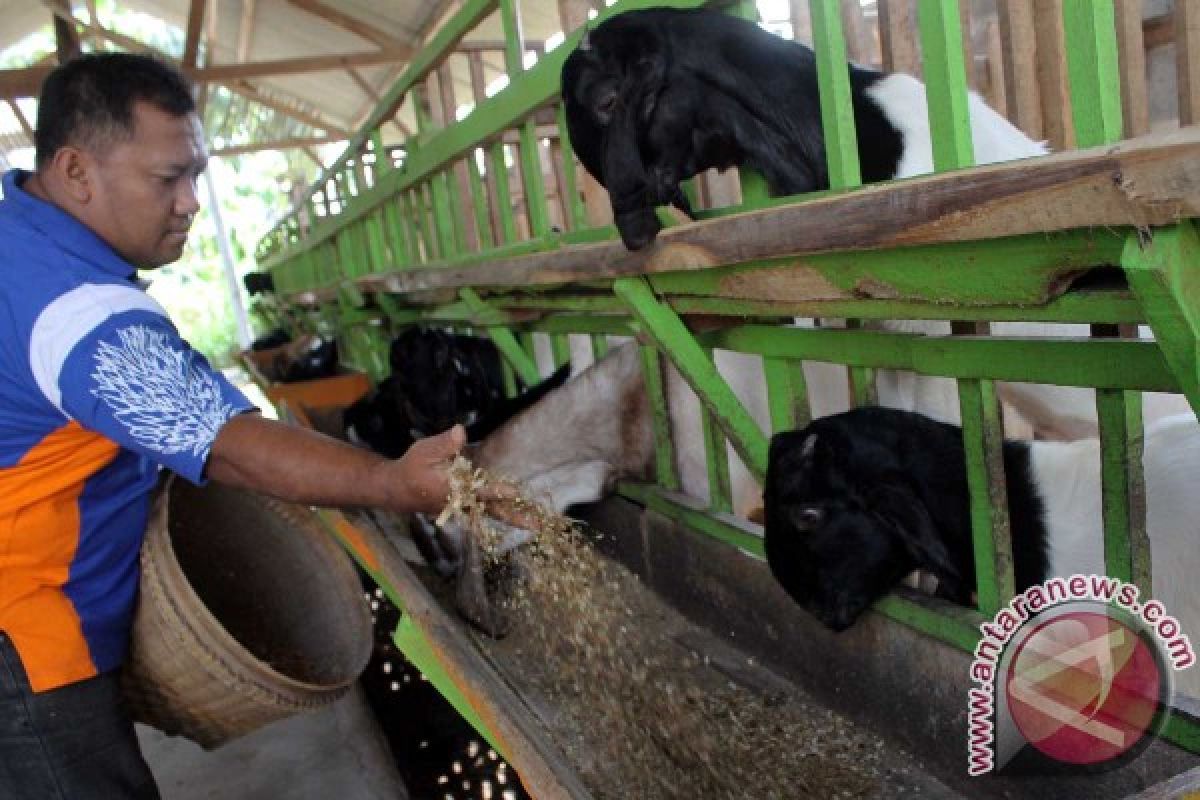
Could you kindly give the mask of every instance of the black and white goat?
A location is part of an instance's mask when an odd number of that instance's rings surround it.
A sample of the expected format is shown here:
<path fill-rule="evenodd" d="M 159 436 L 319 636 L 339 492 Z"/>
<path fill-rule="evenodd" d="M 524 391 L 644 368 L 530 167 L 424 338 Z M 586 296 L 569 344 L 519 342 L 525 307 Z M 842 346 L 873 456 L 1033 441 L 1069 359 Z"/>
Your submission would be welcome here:
<path fill-rule="evenodd" d="M 831 629 L 841 632 L 913 569 L 927 570 L 938 579 L 938 595 L 967 606 L 976 587 L 962 429 L 914 413 L 882 408 L 863 408 L 814 421 L 802 430 L 778 434 L 772 439 L 765 491 L 765 549 L 770 570 L 795 601 Z M 1016 587 L 1020 591 L 1054 576 L 1104 574 L 1099 441 L 1090 439 L 1073 442 L 1005 442 L 1004 452 Z M 1147 429 L 1144 456 L 1148 533 L 1152 550 L 1153 594 L 1193 637 L 1200 635 L 1200 597 L 1192 582 L 1200 562 L 1200 492 L 1195 491 L 1195 476 L 1200 469 L 1200 426 L 1192 414 L 1162 419 Z M 1200 674 L 1190 669 L 1178 683 L 1191 695 L 1200 695 Z"/>
<path fill-rule="evenodd" d="M 669 202 L 686 209 L 679 183 L 709 168 L 748 167 L 761 171 L 774 194 L 785 195 L 829 188 L 815 60 L 809 47 L 779 37 L 746 20 L 716 11 L 658 8 L 618 14 L 587 33 L 562 68 L 562 92 L 570 137 L 581 162 L 609 191 L 615 222 L 627 247 L 637 250 L 653 241 L 660 228 L 654 208 Z M 905 73 L 886 74 L 850 64 L 849 71 L 863 181 L 872 182 L 933 172 L 932 145 L 924 84 Z M 1096 435 L 1095 405 L 1091 390 L 1004 382 L 998 386 L 1001 397 L 1044 438 L 1069 439 Z M 922 412 L 948 422 L 958 422 L 958 394 L 952 380 L 880 369 L 878 387 L 881 404 Z M 975 159 L 980 165 L 1042 155 L 1048 151 L 971 93 L 968 102 Z M 992 332 L 1000 336 L 1086 336 L 1085 326 L 998 322 Z M 934 321 L 880 322 L 884 330 L 940 335 L 950 333 L 949 323 Z M 1147 421 L 1188 410 L 1178 396 L 1147 396 Z"/>
<path fill-rule="evenodd" d="M 829 188 L 814 54 L 810 48 L 767 32 L 754 23 L 716 11 L 656 8 L 618 14 L 587 33 L 562 70 L 562 91 L 571 143 L 584 166 L 609 191 L 615 222 L 627 247 L 638 250 L 653 241 L 660 228 L 653 208 L 672 203 L 686 208 L 679 183 L 709 168 L 749 167 L 762 173 L 774 195 L 787 195 Z M 850 64 L 849 69 L 862 178 L 867 182 L 920 175 L 934 170 L 923 83 L 905 74 L 887 74 Z M 976 163 L 984 164 L 1045 154 L 1045 150 L 971 93 L 969 107 Z"/>

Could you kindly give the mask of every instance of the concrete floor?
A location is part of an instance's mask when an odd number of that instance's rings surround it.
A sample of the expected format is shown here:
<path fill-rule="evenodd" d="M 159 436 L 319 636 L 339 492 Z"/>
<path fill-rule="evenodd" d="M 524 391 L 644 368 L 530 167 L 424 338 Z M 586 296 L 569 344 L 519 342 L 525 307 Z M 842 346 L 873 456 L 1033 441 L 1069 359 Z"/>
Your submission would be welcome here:
<path fill-rule="evenodd" d="M 386 744 L 357 684 L 347 696 L 323 709 L 282 720 L 209 752 L 187 739 L 165 735 L 156 730 L 139 725 L 137 730 L 142 750 L 156 778 L 164 800 L 392 800 L 407 800 L 408 796 Z"/>

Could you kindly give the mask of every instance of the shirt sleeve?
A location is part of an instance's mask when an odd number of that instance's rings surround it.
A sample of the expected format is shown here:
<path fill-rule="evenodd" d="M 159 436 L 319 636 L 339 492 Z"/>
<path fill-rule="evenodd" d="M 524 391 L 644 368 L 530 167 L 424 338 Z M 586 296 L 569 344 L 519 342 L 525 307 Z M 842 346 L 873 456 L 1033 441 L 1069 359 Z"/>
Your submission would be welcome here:
<path fill-rule="evenodd" d="M 204 482 L 204 471 L 213 441 L 226 420 L 256 407 L 203 357 L 182 339 L 161 308 L 137 289 L 121 287 L 121 293 L 109 292 L 102 313 L 90 312 L 97 324 L 66 325 L 69 335 L 49 350 L 59 356 L 41 368 L 57 372 L 52 381 L 39 379 L 45 393 L 66 416 L 198 484 Z"/>

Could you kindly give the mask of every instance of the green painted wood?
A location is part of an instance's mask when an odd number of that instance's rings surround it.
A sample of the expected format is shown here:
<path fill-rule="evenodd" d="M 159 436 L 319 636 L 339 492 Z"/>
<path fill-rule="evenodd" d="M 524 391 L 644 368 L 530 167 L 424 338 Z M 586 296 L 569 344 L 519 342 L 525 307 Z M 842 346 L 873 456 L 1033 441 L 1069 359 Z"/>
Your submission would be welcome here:
<path fill-rule="evenodd" d="M 581 28 L 568 35 L 563 43 L 547 53 L 531 68 L 496 95 L 479 103 L 474 111 L 463 120 L 433 135 L 417 150 L 409 154 L 405 167 L 386 176 L 362 198 L 360 203 L 314 231 L 304 245 L 310 245 L 329 235 L 346 219 L 384 201 L 393 194 L 423 180 L 482 142 L 492 140 L 502 132 L 518 126 L 536 110 L 558 94 L 561 68 L 568 54 L 573 51 L 583 33 Z M 625 0 L 620 5 L 605 8 L 597 18 L 597 24 L 615 14 L 634 9 L 666 6 L 688 8 L 704 5 L 706 0 Z M 266 262 L 276 255 L 276 246 L 265 246 L 257 250 Z M 275 241 L 271 233 L 266 240 Z"/>
<path fill-rule="evenodd" d="M 788 359 L 776 358 L 763 358 L 764 376 L 768 394 L 768 405 L 773 433 L 795 430 L 805 427 L 811 422 L 811 414 L 807 396 L 807 387 L 802 364 Z"/>
<path fill-rule="evenodd" d="M 1017 236 L 987 242 L 955 242 L 923 246 L 807 255 L 801 258 L 781 258 L 694 271 L 655 274 L 648 277 L 657 292 L 668 294 L 726 295 L 743 293 L 745 280 L 757 271 L 793 269 L 796 265 L 812 269 L 834 289 L 827 296 L 843 300 L 862 294 L 865 286 L 878 296 L 945 305 L 1040 305 L 1057 294 L 1062 281 L 1073 269 L 1117 263 L 1125 246 L 1125 231 L 1069 231 L 1061 234 Z"/>
<path fill-rule="evenodd" d="M 929 119 L 935 171 L 943 171 L 971 166 L 975 164 L 967 100 L 967 83 L 963 51 L 959 3 L 945 0 L 918 0 L 918 22 L 922 52 L 923 75 L 927 91 Z"/>
<path fill-rule="evenodd" d="M 430 180 L 431 207 L 432 225 L 437 239 L 439 256 L 444 259 L 451 257 L 460 251 L 459 242 L 456 207 L 452 203 L 447 172 L 442 171 L 432 176 Z"/>
<path fill-rule="evenodd" d="M 761 482 L 766 471 L 767 439 L 678 316 L 668 307 L 658 301 L 645 278 L 621 278 L 613 283 L 613 292 L 629 305 L 630 310 L 644 332 L 661 352 L 666 354 L 714 417 L 751 473 Z"/>
<path fill-rule="evenodd" d="M 430 219 L 426 195 L 426 186 L 422 185 L 414 188 L 410 195 L 415 218 L 424 246 L 423 254 L 425 262 L 437 260 L 441 255 L 439 239 L 436 235 Z"/>
<path fill-rule="evenodd" d="M 553 360 L 556 369 L 570 363 L 571 359 L 570 343 L 567 333 L 555 333 L 550 335 L 550 340 Z"/>
<path fill-rule="evenodd" d="M 678 490 L 681 484 L 676 467 L 674 442 L 670 426 L 662 360 L 656 348 L 648 345 L 640 345 L 639 351 L 648 400 L 652 414 L 652 422 L 655 441 L 655 477 L 658 485 L 671 490 Z"/>
<path fill-rule="evenodd" d="M 1150 341 L 1025 339 L 1016 337 L 967 339 L 875 331 L 788 328 L 748 325 L 699 335 L 703 345 L 778 358 L 795 358 L 870 367 L 910 370 L 924 374 L 964 379 L 985 379 L 1154 391 L 1179 391 L 1178 384 L 1158 346 Z"/>
<path fill-rule="evenodd" d="M 397 268 L 402 268 L 411 263 L 407 234 L 397 202 L 393 201 L 385 204 L 383 208 L 383 239 L 388 251 L 389 262 Z"/>
<path fill-rule="evenodd" d="M 1123 137 L 1123 123 L 1120 88 L 1121 77 L 1119 68 L 1114 3 L 1091 0 L 1063 0 L 1063 15 L 1072 116 L 1076 137 L 1076 146 L 1082 149 L 1115 142 Z"/>
<path fill-rule="evenodd" d="M 1141 237 L 1130 235 L 1121 262 L 1134 295 L 1140 302 L 1167 364 L 1194 411 L 1200 415 L 1200 277 L 1195 267 L 1200 261 L 1200 238 L 1192 221 L 1185 221 L 1171 227 L 1157 230 L 1144 242 Z"/>
<path fill-rule="evenodd" d="M 519 151 L 526 209 L 532 238 L 540 238 L 549 234 L 551 226 L 546 195 L 546 182 L 543 175 L 540 156 L 541 144 L 536 135 L 536 121 L 531 117 L 521 125 L 519 137 Z"/>
<path fill-rule="evenodd" d="M 730 513 L 733 509 L 728 454 L 725 438 L 716 424 L 711 412 L 702 405 L 700 416 L 701 430 L 704 446 L 710 511 Z M 708 350 L 706 355 L 710 362 L 715 363 L 712 351 Z"/>
<path fill-rule="evenodd" d="M 505 157 L 505 146 L 502 141 L 497 140 L 489 146 L 489 170 L 494 178 L 492 182 L 496 192 L 496 207 L 501 227 L 499 244 L 511 244 L 518 240 L 517 230 L 512 208 L 511 191 Z"/>
<path fill-rule="evenodd" d="M 426 639 L 408 615 L 403 615 L 393 636 L 394 643 L 408 661 L 414 665 L 469 724 L 486 739 L 492 748 L 501 751 L 498 738 L 484 723 L 454 679 L 444 668 Z"/>
<path fill-rule="evenodd" d="M 618 486 L 618 491 L 621 495 L 687 526 L 698 533 L 715 539 L 761 559 L 765 557 L 761 535 L 751 531 L 749 525 L 728 514 L 713 514 L 693 498 L 674 491 L 664 491 L 653 485 L 629 482 L 621 482 Z"/>
<path fill-rule="evenodd" d="M 993 382 L 988 380 L 959 380 L 959 392 L 977 586 L 978 609 L 989 618 L 1011 600 L 1015 592 L 1010 525 L 1003 457 L 1003 429 L 1000 417 L 1000 409 Z"/>
<path fill-rule="evenodd" d="M 487 193 L 474 152 L 467 159 L 467 165 L 472 207 L 474 212 L 478 240 L 483 250 L 489 250 L 496 244 L 491 224 L 487 202 Z"/>
<path fill-rule="evenodd" d="M 454 234 L 453 238 L 454 246 L 451 252 L 456 255 L 471 252 L 468 246 L 468 229 L 474 209 L 464 204 L 464 199 L 461 195 L 458 182 L 453 170 L 447 170 L 441 174 L 447 197 L 447 203 L 450 210 L 450 222 Z"/>
<path fill-rule="evenodd" d="M 558 103 L 556 113 L 556 122 L 559 134 L 559 149 L 562 162 L 562 170 L 564 185 L 562 189 L 566 196 L 566 206 L 569 222 L 568 228 L 572 231 L 577 231 L 588 227 L 584 202 L 578 186 L 576 161 L 567 128 L 564 104 Z"/>
<path fill-rule="evenodd" d="M 878 405 L 878 398 L 874 371 L 869 368 L 858 366 L 849 367 L 850 395 L 852 404 L 855 408 Z M 852 319 L 846 319 L 846 330 L 859 330 L 863 328 L 862 320 Z"/>
<path fill-rule="evenodd" d="M 629 336 L 633 333 L 626 318 L 610 315 L 577 313 L 573 314 L 555 314 L 527 324 L 531 328 L 541 332 L 561 335 L 571 333 L 598 335 L 607 334 Z M 498 307 L 502 306 L 493 298 L 489 298 L 489 304 Z"/>
<path fill-rule="evenodd" d="M 1033 307 L 996 306 L 949 307 L 944 304 L 906 302 L 877 299 L 863 300 L 814 300 L 783 303 L 738 300 L 730 298 L 671 295 L 664 299 L 680 314 L 693 313 L 744 318 L 778 319 L 785 322 L 795 317 L 857 318 L 861 319 L 1010 320 L 1119 324 L 1144 322 L 1144 315 L 1139 305 L 1129 292 L 1124 290 L 1075 290 L 1043 306 Z M 491 303 L 505 308 L 600 312 L 620 312 L 625 307 L 612 296 L 575 295 L 521 295 L 506 294 L 491 296 Z"/>
<path fill-rule="evenodd" d="M 838 189 L 861 185 L 861 175 L 858 157 L 856 130 L 851 95 L 845 42 L 839 0 L 809 0 L 812 25 L 813 47 L 816 57 L 822 123 L 826 145 L 826 157 L 831 188 Z"/>
<path fill-rule="evenodd" d="M 1146 529 L 1145 487 L 1142 463 L 1144 440 L 1140 393 L 1101 388 L 1096 397 L 1101 447 L 1102 514 L 1104 534 L 1105 574 L 1139 585 L 1145 596 L 1151 596 L 1153 588 L 1149 575 L 1150 545 Z"/>
<path fill-rule="evenodd" d="M 525 352 L 509 329 L 499 326 L 487 327 L 488 334 L 504 357 L 515 369 L 526 386 L 532 386 L 540 381 L 540 375 L 534 361 Z M 475 312 L 485 312 L 491 310 L 486 302 L 472 289 L 462 289 L 459 294 L 468 307 Z"/>
<path fill-rule="evenodd" d="M 519 391 L 515 372 L 510 362 L 506 359 L 502 359 L 501 363 L 503 383 L 505 396 L 511 398 L 516 396 Z"/>
<path fill-rule="evenodd" d="M 594 361 L 598 362 L 604 358 L 608 353 L 608 344 L 607 335 L 603 334 L 593 334 L 590 336 L 592 353 Z"/>

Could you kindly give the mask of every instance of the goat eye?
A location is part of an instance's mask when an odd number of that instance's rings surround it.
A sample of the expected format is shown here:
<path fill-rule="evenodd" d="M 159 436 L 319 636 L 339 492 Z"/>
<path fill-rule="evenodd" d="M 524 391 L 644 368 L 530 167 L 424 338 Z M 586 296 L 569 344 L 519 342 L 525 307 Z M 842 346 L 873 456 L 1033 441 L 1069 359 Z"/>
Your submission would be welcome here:
<path fill-rule="evenodd" d="M 595 104 L 594 109 L 596 115 L 602 122 L 607 123 L 613 112 L 617 99 L 617 94 L 614 92 L 607 92 L 599 97 Z"/>
<path fill-rule="evenodd" d="M 824 521 L 825 516 L 823 508 L 815 506 L 804 506 L 795 510 L 792 515 L 792 521 L 799 530 L 804 531 L 810 531 L 814 529 Z"/>

